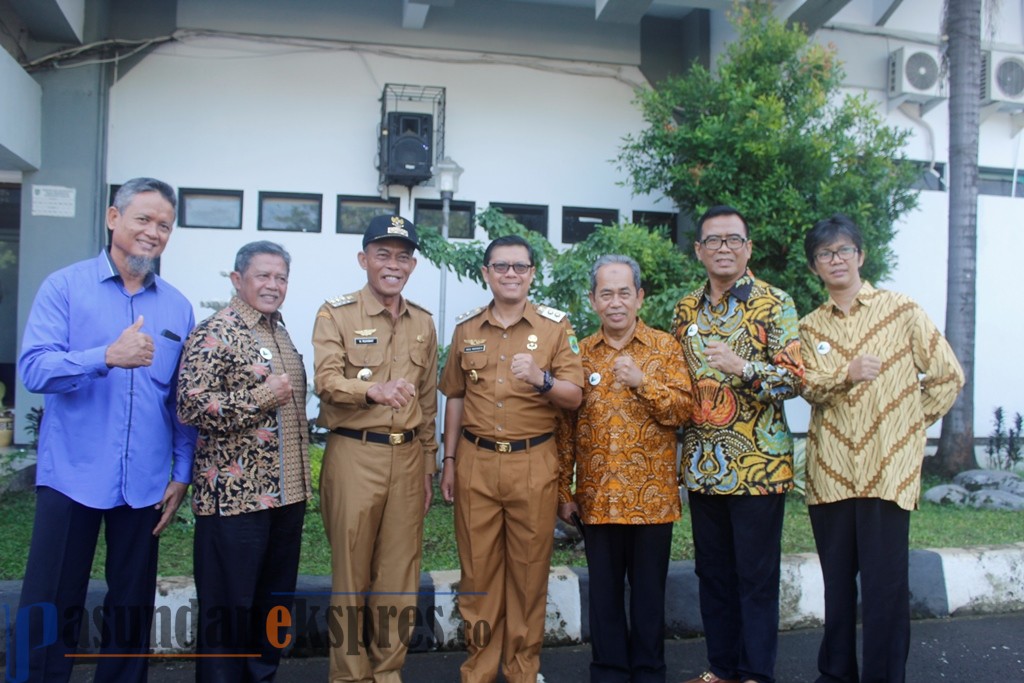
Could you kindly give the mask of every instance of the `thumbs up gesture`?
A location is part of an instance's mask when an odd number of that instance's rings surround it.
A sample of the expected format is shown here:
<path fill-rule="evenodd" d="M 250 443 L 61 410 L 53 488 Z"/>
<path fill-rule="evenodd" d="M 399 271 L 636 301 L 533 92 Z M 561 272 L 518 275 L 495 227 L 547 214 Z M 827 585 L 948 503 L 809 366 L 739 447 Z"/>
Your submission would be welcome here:
<path fill-rule="evenodd" d="M 106 348 L 105 360 L 108 367 L 119 367 L 127 369 L 151 365 L 153 360 L 154 344 L 151 336 L 141 331 L 144 319 L 141 314 L 135 322 L 123 330 L 117 340 Z"/>

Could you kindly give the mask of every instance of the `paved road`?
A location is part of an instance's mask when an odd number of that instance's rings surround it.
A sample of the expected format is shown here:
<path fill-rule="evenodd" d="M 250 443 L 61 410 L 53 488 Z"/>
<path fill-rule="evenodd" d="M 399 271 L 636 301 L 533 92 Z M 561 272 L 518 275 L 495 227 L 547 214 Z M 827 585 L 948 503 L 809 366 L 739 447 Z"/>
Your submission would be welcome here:
<path fill-rule="evenodd" d="M 1024 682 L 1024 612 L 1006 615 L 915 621 L 912 625 L 912 645 L 907 683 L 932 683 L 943 680 L 953 683 Z M 821 631 L 813 629 L 781 633 L 777 675 L 779 683 L 813 683 L 816 674 L 815 662 Z M 546 648 L 542 655 L 542 672 L 547 683 L 580 683 L 588 680 L 589 647 Z M 465 655 L 457 653 L 422 653 L 410 655 L 405 666 L 404 683 L 458 682 L 458 668 Z M 703 639 L 668 641 L 666 647 L 670 683 L 681 680 L 702 670 L 705 652 Z M 327 663 L 326 658 L 286 659 L 277 678 L 278 683 L 302 683 L 327 680 Z M 149 679 L 152 683 L 176 683 L 194 680 L 193 666 L 187 661 L 154 662 Z M 73 683 L 89 683 L 93 666 L 79 665 L 72 678 Z"/>

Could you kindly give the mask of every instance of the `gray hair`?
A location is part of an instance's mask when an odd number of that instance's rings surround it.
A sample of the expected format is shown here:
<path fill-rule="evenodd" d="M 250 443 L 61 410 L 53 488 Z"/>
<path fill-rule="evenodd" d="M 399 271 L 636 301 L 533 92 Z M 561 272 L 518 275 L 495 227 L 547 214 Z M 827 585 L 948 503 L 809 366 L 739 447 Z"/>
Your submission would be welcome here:
<path fill-rule="evenodd" d="M 177 198 L 174 190 L 169 184 L 153 178 L 145 177 L 138 177 L 127 181 L 120 186 L 113 199 L 113 205 L 122 215 L 137 194 L 148 192 L 158 192 L 165 200 L 169 202 L 175 212 L 177 207 Z"/>
<path fill-rule="evenodd" d="M 597 285 L 597 274 L 600 268 L 606 265 L 615 264 L 624 264 L 629 266 L 632 272 L 634 287 L 638 293 L 641 288 L 641 273 L 639 265 L 635 259 L 626 255 L 618 254 L 607 254 L 598 258 L 592 267 L 590 274 L 591 293 L 595 293 Z"/>
<path fill-rule="evenodd" d="M 253 257 L 262 254 L 267 254 L 281 257 L 286 262 L 286 267 L 290 270 L 290 263 L 291 259 L 290 255 L 284 247 L 280 244 L 265 240 L 248 243 L 241 247 L 237 253 L 234 266 L 234 271 L 243 274 L 249 266 Z"/>

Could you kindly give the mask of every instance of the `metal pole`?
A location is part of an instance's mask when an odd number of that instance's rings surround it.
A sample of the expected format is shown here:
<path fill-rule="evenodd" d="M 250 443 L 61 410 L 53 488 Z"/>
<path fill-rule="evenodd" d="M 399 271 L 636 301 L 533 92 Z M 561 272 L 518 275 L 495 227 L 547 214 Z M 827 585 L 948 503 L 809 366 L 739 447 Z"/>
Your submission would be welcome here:
<path fill-rule="evenodd" d="M 438 344 L 443 345 L 447 343 L 446 330 L 446 294 L 447 266 L 442 264 L 440 271 L 438 323 Z M 440 447 L 438 451 L 438 467 L 442 464 L 441 458 L 444 454 L 444 416 L 446 405 L 446 397 L 439 392 L 438 396 L 437 437 Z M 442 238 L 446 243 L 449 238 L 450 204 L 453 195 L 453 191 L 441 191 L 442 203 Z"/>

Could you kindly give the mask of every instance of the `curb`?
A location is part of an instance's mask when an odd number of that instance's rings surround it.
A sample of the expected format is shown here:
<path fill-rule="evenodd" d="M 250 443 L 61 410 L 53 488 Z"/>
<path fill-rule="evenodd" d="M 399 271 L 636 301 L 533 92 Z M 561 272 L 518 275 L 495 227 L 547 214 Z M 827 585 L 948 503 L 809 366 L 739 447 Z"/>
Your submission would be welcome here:
<path fill-rule="evenodd" d="M 937 618 L 1024 611 L 1024 542 L 1009 545 L 910 551 L 910 606 L 913 619 Z M 458 610 L 458 569 L 421 574 L 419 605 L 415 615 L 395 615 L 406 628 L 410 651 L 463 649 L 464 639 L 460 630 L 465 627 Z M 550 571 L 544 646 L 581 643 L 589 640 L 588 575 L 586 568 L 552 567 Z M 817 554 L 807 553 L 782 556 L 779 630 L 821 627 L 824 618 L 823 583 Z M 330 576 L 300 576 L 291 617 L 291 638 L 287 647 L 293 655 L 322 654 L 344 637 L 345 624 L 328 629 Z M 158 579 L 152 648 L 158 653 L 188 652 L 193 648 L 196 604 L 192 577 L 170 577 Z M 670 562 L 666 599 L 666 638 L 692 637 L 701 634 L 697 582 L 692 561 Z M 103 580 L 90 580 L 86 605 L 87 623 L 83 625 L 80 652 L 98 652 L 100 635 L 97 626 L 105 588 Z M 0 603 L 11 608 L 0 638 L 0 653 L 6 654 L 8 622 L 17 610 L 21 581 L 4 581 L 0 583 Z"/>

